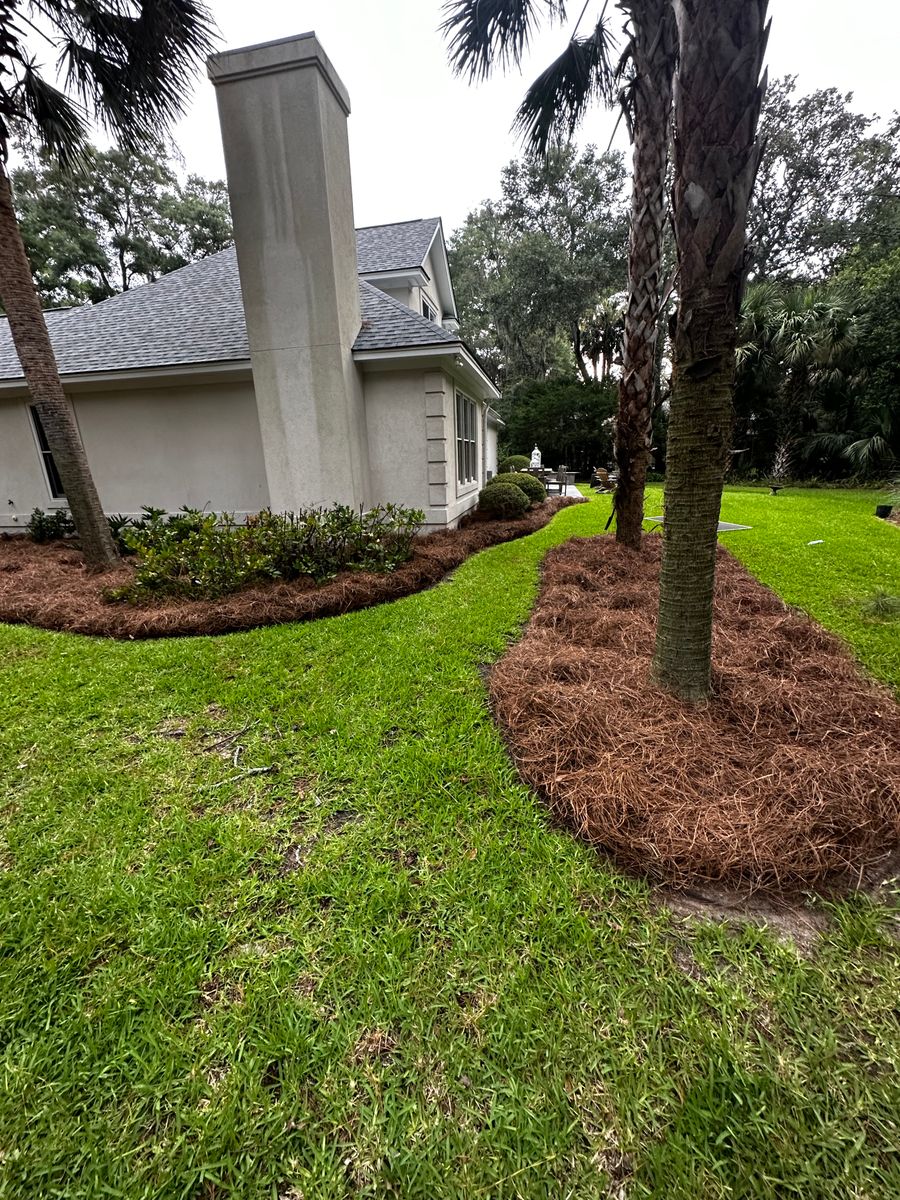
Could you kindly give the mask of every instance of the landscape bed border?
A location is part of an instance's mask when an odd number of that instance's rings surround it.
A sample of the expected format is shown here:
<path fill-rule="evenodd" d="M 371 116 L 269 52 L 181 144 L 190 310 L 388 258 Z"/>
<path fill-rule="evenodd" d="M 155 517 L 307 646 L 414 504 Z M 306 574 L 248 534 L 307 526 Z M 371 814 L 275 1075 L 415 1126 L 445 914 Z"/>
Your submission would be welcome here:
<path fill-rule="evenodd" d="M 519 518 L 508 520 L 472 520 L 461 528 L 428 534 L 414 542 L 411 558 L 390 573 L 346 571 L 320 587 L 310 581 L 274 582 L 250 586 L 215 600 L 167 598 L 137 604 L 108 602 L 102 595 L 110 586 L 119 586 L 131 578 L 132 568 L 125 562 L 103 574 L 88 573 L 78 551 L 65 541 L 39 545 L 18 537 L 0 542 L 0 622 L 28 625 L 51 631 L 126 640 L 219 635 L 268 626 L 337 616 L 408 596 L 434 585 L 478 551 L 525 536 L 546 526 L 561 509 L 586 500 L 563 496 L 544 501 Z"/>

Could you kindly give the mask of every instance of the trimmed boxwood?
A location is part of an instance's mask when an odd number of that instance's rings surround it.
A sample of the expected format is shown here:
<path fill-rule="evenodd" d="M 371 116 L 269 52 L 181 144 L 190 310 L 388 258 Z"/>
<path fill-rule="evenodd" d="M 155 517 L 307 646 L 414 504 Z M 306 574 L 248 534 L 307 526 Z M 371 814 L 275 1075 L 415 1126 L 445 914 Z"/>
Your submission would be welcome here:
<path fill-rule="evenodd" d="M 515 484 L 495 479 L 479 492 L 479 509 L 490 516 L 512 518 L 523 516 L 530 506 L 530 502 L 524 491 Z"/>
<path fill-rule="evenodd" d="M 539 503 L 545 500 L 547 496 L 547 492 L 541 481 L 534 476 L 526 473 L 510 473 L 504 475 L 503 481 L 513 483 L 523 491 L 531 503 Z"/>
<path fill-rule="evenodd" d="M 502 474 L 522 471 L 530 465 L 530 457 L 525 455 L 512 455 L 501 461 L 498 467 L 498 474 Z"/>

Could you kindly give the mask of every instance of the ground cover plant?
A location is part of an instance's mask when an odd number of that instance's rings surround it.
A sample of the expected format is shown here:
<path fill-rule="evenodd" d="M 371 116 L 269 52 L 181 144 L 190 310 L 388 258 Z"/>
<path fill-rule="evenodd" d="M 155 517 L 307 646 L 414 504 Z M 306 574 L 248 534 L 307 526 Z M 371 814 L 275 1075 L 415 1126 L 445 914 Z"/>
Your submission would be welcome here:
<path fill-rule="evenodd" d="M 411 1200 L 651 1197 L 667 1200 L 894 1198 L 899 1192 L 900 1039 L 896 1018 L 900 917 L 894 892 L 819 905 L 823 935 L 801 949 L 749 924 L 685 921 L 654 891 L 557 829 L 515 774 L 487 710 L 482 672 L 516 637 L 535 597 L 544 553 L 570 537 L 600 533 L 610 512 L 608 496 L 566 509 L 540 531 L 473 557 L 439 588 L 334 620 L 207 638 L 134 643 L 78 638 L 20 626 L 0 628 L 0 771 L 5 782 L 0 917 L 2 1195 L 14 1198 L 333 1198 L 402 1196 Z M 892 585 L 895 528 L 860 534 L 858 526 L 842 546 L 783 574 L 795 602 L 828 607 L 873 667 L 899 685 L 900 675 L 853 605 L 855 593 Z M 790 552 L 799 559 L 817 513 L 787 492 L 778 519 L 794 524 Z M 779 576 L 783 549 L 759 528 L 745 544 L 760 575 Z M 864 519 L 857 496 L 824 499 L 822 515 L 837 531 Z M 738 521 L 755 500 L 728 494 L 728 517 Z M 857 536 L 865 543 L 845 570 L 841 559 Z"/>

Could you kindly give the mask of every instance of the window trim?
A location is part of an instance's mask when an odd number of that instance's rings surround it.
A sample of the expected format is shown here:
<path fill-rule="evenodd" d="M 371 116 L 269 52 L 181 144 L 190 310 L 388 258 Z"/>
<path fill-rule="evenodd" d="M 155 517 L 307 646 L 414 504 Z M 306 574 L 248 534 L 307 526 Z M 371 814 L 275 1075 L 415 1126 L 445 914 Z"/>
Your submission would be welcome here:
<path fill-rule="evenodd" d="M 479 468 L 478 453 L 479 432 L 478 404 L 458 387 L 455 391 L 455 433 L 457 485 L 458 491 L 469 491 L 478 486 L 478 472 Z"/>
<path fill-rule="evenodd" d="M 56 504 L 65 505 L 67 502 L 61 479 L 37 408 L 34 404 L 27 404 L 30 425 L 40 460 L 42 472 L 51 502 Z"/>
<path fill-rule="evenodd" d="M 435 324 L 439 324 L 439 315 L 437 307 L 433 304 L 429 297 L 422 291 L 422 315 L 428 320 Z"/>

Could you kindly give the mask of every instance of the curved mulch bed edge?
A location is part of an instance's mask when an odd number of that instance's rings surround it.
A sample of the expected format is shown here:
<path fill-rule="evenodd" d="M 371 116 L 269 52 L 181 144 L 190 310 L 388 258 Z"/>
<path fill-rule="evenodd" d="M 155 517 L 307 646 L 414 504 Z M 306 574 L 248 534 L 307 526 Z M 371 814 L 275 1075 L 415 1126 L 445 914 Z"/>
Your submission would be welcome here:
<path fill-rule="evenodd" d="M 126 583 L 133 572 L 127 561 L 102 575 L 88 572 L 79 551 L 66 541 L 37 546 L 21 536 L 0 542 L 0 622 L 28 624 L 44 629 L 129 640 L 166 637 L 221 634 L 276 624 L 330 617 L 404 597 L 434 585 L 473 554 L 485 548 L 522 537 L 545 526 L 560 509 L 583 501 L 565 497 L 550 499 L 517 520 L 475 520 L 461 529 L 433 533 L 416 540 L 411 559 L 391 573 L 345 572 L 318 588 L 312 581 L 273 582 L 247 588 L 214 601 L 165 598 L 139 605 L 105 602 L 103 590 Z"/>
<path fill-rule="evenodd" d="M 900 846 L 900 709 L 889 690 L 864 675 L 844 644 L 754 579 L 739 562 L 720 547 L 715 598 L 714 699 L 702 706 L 686 705 L 651 682 L 661 541 L 648 535 L 641 555 L 619 547 L 612 538 L 575 539 L 547 554 L 539 599 L 522 638 L 493 669 L 489 686 L 493 710 L 523 779 L 544 797 L 556 818 L 622 865 L 676 886 L 708 882 L 793 891 L 822 884 L 856 886 Z"/>

